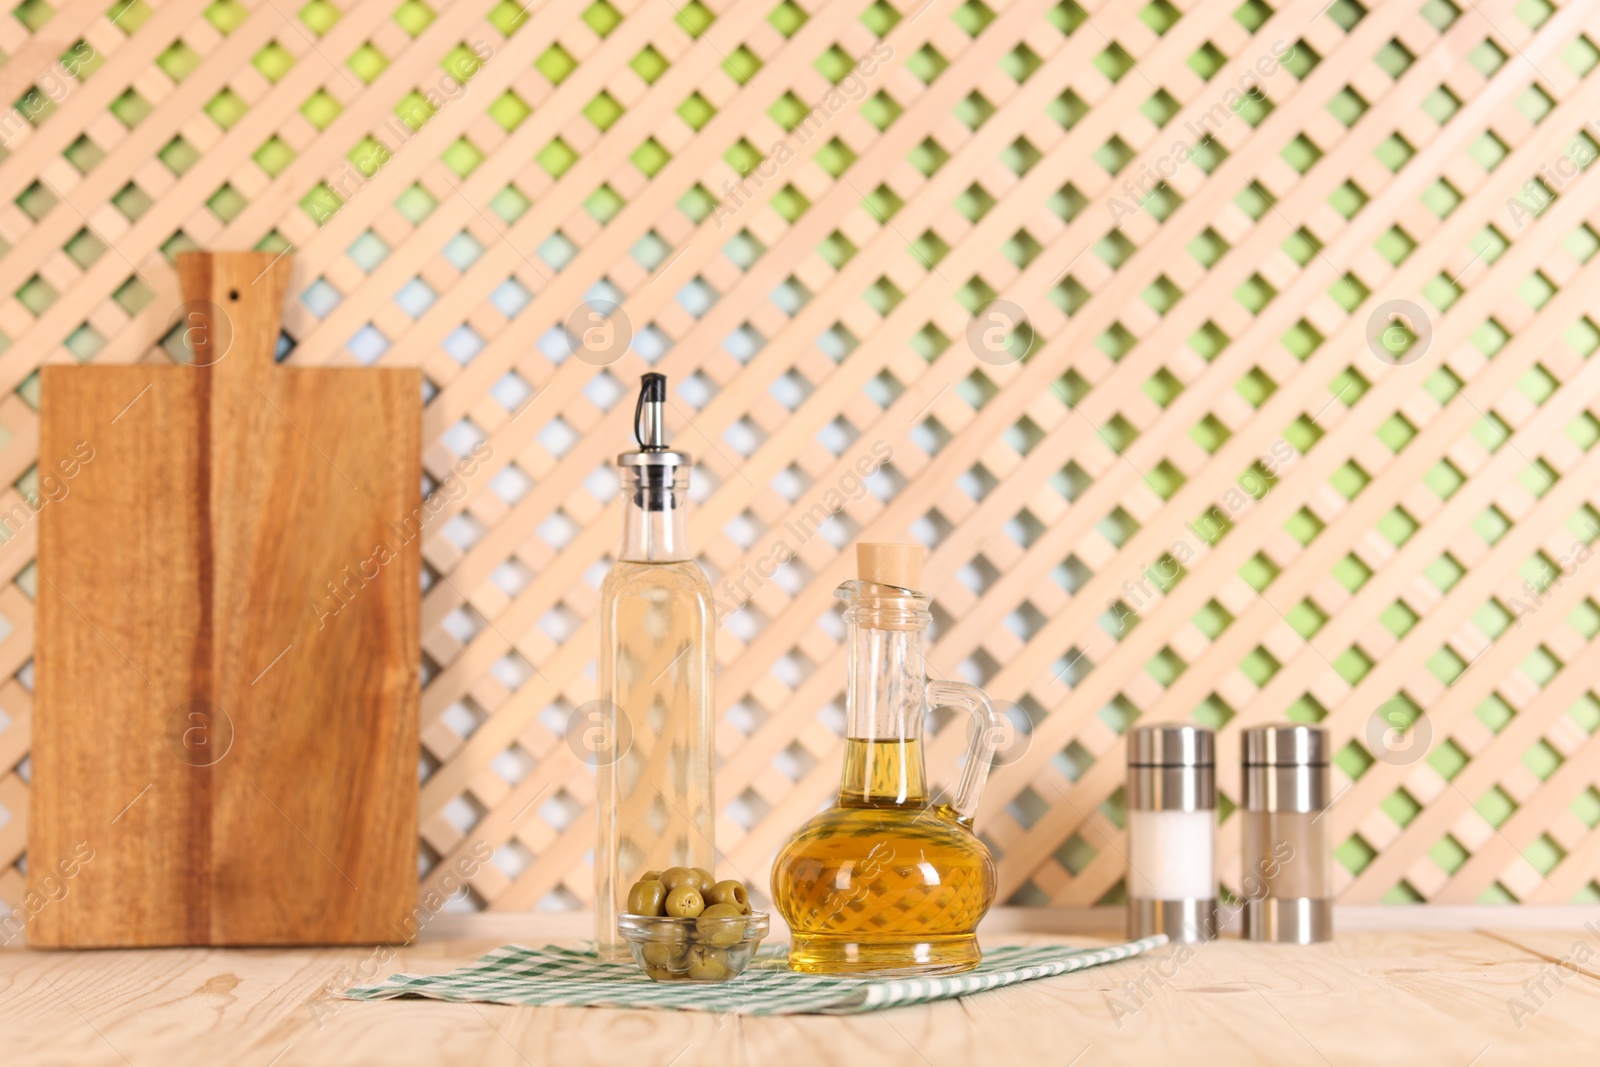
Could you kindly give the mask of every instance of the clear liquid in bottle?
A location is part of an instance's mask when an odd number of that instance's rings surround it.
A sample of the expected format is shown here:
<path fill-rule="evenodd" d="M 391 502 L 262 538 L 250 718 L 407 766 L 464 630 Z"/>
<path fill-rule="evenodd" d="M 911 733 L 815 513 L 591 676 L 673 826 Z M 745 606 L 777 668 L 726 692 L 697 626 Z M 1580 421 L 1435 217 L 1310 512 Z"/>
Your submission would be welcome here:
<path fill-rule="evenodd" d="M 715 623 L 710 585 L 689 551 L 685 508 L 690 457 L 665 447 L 662 417 L 666 379 L 657 373 L 644 375 L 635 430 L 641 449 L 619 455 L 624 503 L 623 549 L 601 588 L 598 745 L 592 746 L 597 772 L 595 872 L 596 943 L 601 959 L 626 960 L 631 957 L 616 928 L 629 886 L 645 871 L 683 865 L 714 869 L 713 714 L 713 635 Z"/>

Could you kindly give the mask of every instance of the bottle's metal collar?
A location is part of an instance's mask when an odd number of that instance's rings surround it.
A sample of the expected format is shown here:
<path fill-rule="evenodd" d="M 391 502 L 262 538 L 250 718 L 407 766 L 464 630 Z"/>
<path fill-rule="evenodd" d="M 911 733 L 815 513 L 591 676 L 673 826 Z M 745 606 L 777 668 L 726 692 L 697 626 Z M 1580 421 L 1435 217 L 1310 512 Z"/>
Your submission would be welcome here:
<path fill-rule="evenodd" d="M 692 466 L 692 457 L 687 453 L 669 450 L 655 451 L 642 451 L 621 452 L 615 459 L 619 467 L 676 466 Z"/>

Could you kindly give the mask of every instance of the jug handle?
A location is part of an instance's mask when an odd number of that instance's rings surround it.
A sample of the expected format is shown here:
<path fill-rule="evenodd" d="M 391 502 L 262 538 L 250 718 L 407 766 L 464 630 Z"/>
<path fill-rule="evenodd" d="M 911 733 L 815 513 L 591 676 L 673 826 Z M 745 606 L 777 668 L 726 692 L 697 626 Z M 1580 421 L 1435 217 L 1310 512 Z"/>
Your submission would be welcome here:
<path fill-rule="evenodd" d="M 952 807 L 958 822 L 970 827 L 975 817 L 980 797 L 985 785 L 994 753 L 1004 739 L 996 710 L 988 695 L 977 687 L 963 682 L 945 681 L 929 681 L 926 689 L 929 707 L 957 707 L 977 719 L 971 743 Z"/>

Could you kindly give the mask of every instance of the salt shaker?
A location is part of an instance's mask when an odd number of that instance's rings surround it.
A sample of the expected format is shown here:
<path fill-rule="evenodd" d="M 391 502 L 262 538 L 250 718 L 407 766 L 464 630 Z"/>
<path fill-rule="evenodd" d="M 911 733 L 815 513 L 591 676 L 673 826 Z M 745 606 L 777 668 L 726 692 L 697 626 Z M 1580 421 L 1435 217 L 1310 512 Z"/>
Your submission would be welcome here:
<path fill-rule="evenodd" d="M 1211 730 L 1193 725 L 1166 724 L 1133 728 L 1128 735 L 1127 822 L 1128 848 L 1128 936 L 1136 938 L 1164 932 L 1172 941 L 1195 942 L 1211 939 L 1216 931 L 1215 829 L 1216 825 L 1215 736 Z"/>
<path fill-rule="evenodd" d="M 1329 821 L 1321 817 L 1329 802 L 1328 732 L 1319 727 L 1300 725 L 1254 727 L 1243 732 L 1242 846 L 1243 936 L 1249 940 L 1306 943 L 1327 940 L 1332 937 L 1332 852 Z"/>

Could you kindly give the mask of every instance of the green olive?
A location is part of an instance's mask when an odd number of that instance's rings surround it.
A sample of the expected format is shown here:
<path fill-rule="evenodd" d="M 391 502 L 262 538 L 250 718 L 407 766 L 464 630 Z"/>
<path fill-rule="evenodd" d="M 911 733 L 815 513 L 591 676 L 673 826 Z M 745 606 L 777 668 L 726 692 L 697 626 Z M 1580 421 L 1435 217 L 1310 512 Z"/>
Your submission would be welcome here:
<path fill-rule="evenodd" d="M 682 885 L 669 891 L 665 901 L 665 913 L 668 917 L 681 918 L 697 918 L 705 908 L 704 900 L 698 888 Z"/>
<path fill-rule="evenodd" d="M 688 938 L 688 932 L 685 925 L 674 921 L 663 921 L 655 924 L 650 924 L 648 936 L 651 942 L 660 942 L 681 945 L 685 944 Z"/>
<path fill-rule="evenodd" d="M 735 944 L 743 939 L 746 925 L 737 906 L 730 903 L 717 903 L 706 907 L 699 915 L 696 926 L 696 938 L 701 945 L 722 946 Z"/>
<path fill-rule="evenodd" d="M 699 887 L 703 891 L 713 885 L 717 881 L 712 872 L 704 868 L 696 867 L 690 869 L 695 873 L 700 876 L 701 880 Z"/>
<path fill-rule="evenodd" d="M 735 906 L 741 914 L 749 915 L 751 911 L 747 889 L 743 883 L 731 879 L 718 882 L 705 891 L 704 895 L 708 904 L 727 904 Z"/>
<path fill-rule="evenodd" d="M 725 963 L 712 956 L 704 956 L 697 958 L 691 959 L 687 974 L 690 979 L 701 981 L 722 981 L 732 976 L 732 971 Z"/>
<path fill-rule="evenodd" d="M 667 894 L 666 886 L 660 880 L 644 880 L 632 885 L 627 897 L 627 914 L 646 916 L 663 916 L 663 907 Z"/>
<path fill-rule="evenodd" d="M 643 961 L 648 966 L 654 967 L 683 969 L 687 955 L 686 945 L 682 943 L 674 944 L 662 942 L 648 942 L 640 948 Z"/>
<path fill-rule="evenodd" d="M 648 966 L 644 970 L 647 976 L 658 981 L 665 981 L 682 980 L 685 976 L 681 973 L 674 972 L 664 967 Z"/>
<path fill-rule="evenodd" d="M 638 877 L 638 881 L 662 881 L 664 876 L 662 871 L 653 869 L 646 871 Z"/>
<path fill-rule="evenodd" d="M 702 889 L 709 883 L 704 881 L 697 869 L 685 867 L 672 867 L 663 873 L 661 880 L 669 891 L 685 886 L 698 890 Z"/>

